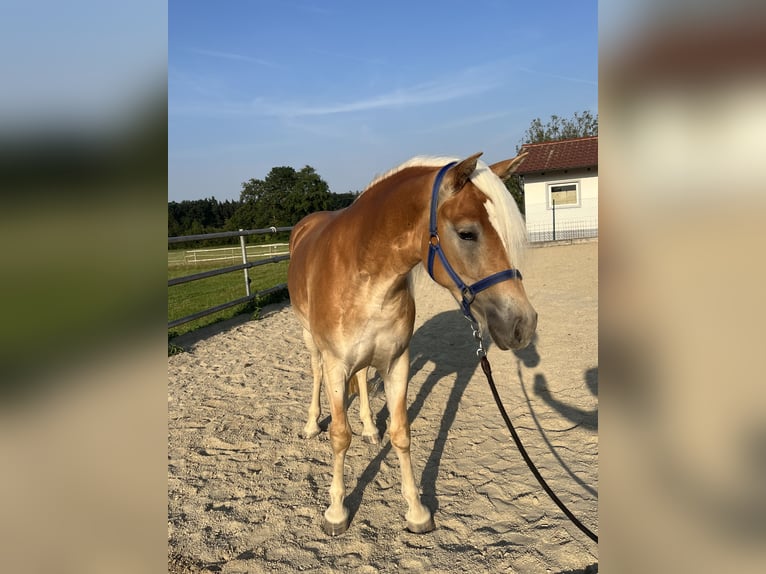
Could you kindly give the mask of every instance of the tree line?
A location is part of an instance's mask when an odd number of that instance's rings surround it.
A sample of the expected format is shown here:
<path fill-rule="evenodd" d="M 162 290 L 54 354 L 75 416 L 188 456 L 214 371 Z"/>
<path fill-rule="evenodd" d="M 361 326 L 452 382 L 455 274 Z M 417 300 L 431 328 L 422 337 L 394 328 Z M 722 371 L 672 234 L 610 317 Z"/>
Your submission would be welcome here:
<path fill-rule="evenodd" d="M 220 201 L 213 197 L 198 200 L 168 201 L 168 237 L 202 234 L 243 229 L 255 229 L 292 226 L 305 216 L 315 211 L 340 209 L 351 204 L 358 194 L 353 192 L 338 194 L 331 192 L 327 183 L 318 175 L 313 167 L 307 166 L 298 171 L 291 167 L 282 166 L 273 168 L 263 180 L 253 178 L 243 183 L 239 200 Z M 231 243 L 230 239 L 195 242 L 196 246 L 205 246 Z M 275 236 L 264 236 L 263 240 L 274 241 Z M 254 236 L 249 241 L 258 241 L 259 236 Z M 183 243 L 174 247 L 186 247 Z M 284 239 L 278 235 L 277 240 Z"/>
<path fill-rule="evenodd" d="M 172 201 L 168 203 L 168 237 L 237 230 L 292 226 L 305 216 L 316 211 L 341 209 L 351 204 L 360 192 L 352 192 L 337 194 L 331 192 L 328 185 L 310 165 L 298 170 L 288 166 L 273 167 L 263 180 L 253 178 L 243 183 L 239 200 L 219 201 L 213 197 L 197 200 Z M 598 117 L 587 110 L 567 119 L 553 114 L 546 123 L 537 117 L 531 122 L 516 151 L 526 144 L 598 135 Z M 524 214 L 523 188 L 518 178 L 513 176 L 505 184 Z M 196 246 L 222 244 L 231 244 L 231 239 L 195 242 Z M 264 241 L 287 239 L 283 237 L 261 236 Z M 255 236 L 249 241 L 258 241 L 260 236 Z M 174 247 L 185 247 L 182 243 Z"/>

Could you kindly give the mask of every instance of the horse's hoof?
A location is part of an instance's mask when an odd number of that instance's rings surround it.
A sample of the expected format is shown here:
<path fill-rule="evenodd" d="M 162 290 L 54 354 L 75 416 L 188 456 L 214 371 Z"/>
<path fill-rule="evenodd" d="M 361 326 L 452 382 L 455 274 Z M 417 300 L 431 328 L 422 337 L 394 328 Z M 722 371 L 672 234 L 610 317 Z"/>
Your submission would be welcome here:
<path fill-rule="evenodd" d="M 369 444 L 377 445 L 380 443 L 380 439 L 378 435 L 376 434 L 372 434 L 374 435 L 362 435 L 362 437 L 363 441 Z"/>
<path fill-rule="evenodd" d="M 321 433 L 321 429 L 319 428 L 318 428 L 308 431 L 305 429 L 301 432 L 299 433 L 299 437 L 306 440 L 311 439 L 317 436 Z"/>
<path fill-rule="evenodd" d="M 348 528 L 348 520 L 336 524 L 329 522 L 325 517 L 322 524 L 323 531 L 330 536 L 337 536 L 344 533 Z"/>
<path fill-rule="evenodd" d="M 435 525 L 433 517 L 429 517 L 427 521 L 420 524 L 416 524 L 409 521 L 407 523 L 407 530 L 413 533 L 422 534 L 430 532 L 435 529 Z"/>

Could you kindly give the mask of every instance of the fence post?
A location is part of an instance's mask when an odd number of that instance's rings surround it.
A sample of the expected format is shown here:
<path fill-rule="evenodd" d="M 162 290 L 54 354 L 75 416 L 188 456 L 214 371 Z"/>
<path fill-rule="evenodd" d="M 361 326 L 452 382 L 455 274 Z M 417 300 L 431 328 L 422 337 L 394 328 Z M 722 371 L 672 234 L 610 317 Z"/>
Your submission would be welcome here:
<path fill-rule="evenodd" d="M 243 264 L 247 264 L 247 254 L 246 250 L 245 237 L 244 235 L 239 235 L 242 255 L 242 260 Z M 245 287 L 247 296 L 251 296 L 250 287 L 250 282 L 248 270 L 246 267 L 244 270 Z M 238 231 L 242 232 L 243 228 Z"/>
<path fill-rule="evenodd" d="M 552 214 L 553 234 L 553 241 L 556 241 L 556 230 L 555 209 L 555 199 L 552 199 Z"/>

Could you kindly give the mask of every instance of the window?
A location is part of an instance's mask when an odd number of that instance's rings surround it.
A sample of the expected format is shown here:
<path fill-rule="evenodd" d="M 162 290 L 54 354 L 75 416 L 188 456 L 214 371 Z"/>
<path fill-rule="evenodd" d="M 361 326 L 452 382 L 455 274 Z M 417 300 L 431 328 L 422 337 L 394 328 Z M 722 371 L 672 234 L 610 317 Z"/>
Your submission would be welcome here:
<path fill-rule="evenodd" d="M 549 208 L 552 207 L 555 201 L 555 208 L 564 207 L 579 207 L 579 186 L 577 182 L 560 184 L 549 185 Z"/>

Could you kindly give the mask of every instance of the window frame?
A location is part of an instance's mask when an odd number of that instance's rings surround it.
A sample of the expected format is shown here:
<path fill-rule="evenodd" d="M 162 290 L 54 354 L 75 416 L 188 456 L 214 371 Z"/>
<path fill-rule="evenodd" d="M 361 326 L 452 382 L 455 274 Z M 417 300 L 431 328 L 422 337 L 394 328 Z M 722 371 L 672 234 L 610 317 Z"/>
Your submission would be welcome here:
<path fill-rule="evenodd" d="M 555 187 L 570 185 L 575 185 L 576 201 L 575 203 L 567 204 L 556 204 L 556 210 L 577 208 L 581 207 L 581 189 L 580 180 L 568 180 L 564 181 L 560 181 L 553 183 L 548 183 L 546 186 L 546 194 L 547 210 L 553 210 L 553 200 L 552 195 L 554 186 Z"/>

